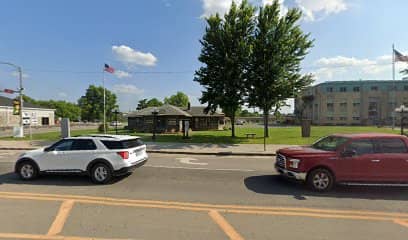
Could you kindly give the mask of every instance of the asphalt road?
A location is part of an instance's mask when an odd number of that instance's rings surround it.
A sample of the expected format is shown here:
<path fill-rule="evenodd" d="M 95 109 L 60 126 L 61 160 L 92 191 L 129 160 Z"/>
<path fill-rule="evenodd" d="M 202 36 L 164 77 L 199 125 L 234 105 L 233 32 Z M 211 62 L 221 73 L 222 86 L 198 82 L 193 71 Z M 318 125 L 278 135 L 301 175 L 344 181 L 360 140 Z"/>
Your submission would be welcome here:
<path fill-rule="evenodd" d="M 0 151 L 0 239 L 64 239 L 60 236 L 76 236 L 80 239 L 100 238 L 137 239 L 277 239 L 344 239 L 346 235 L 348 239 L 406 239 L 408 235 L 408 188 L 354 187 L 337 187 L 333 192 L 321 194 L 309 191 L 302 184 L 286 181 L 278 177 L 273 168 L 274 159 L 270 157 L 218 156 L 198 156 L 151 154 L 149 162 L 131 175 L 117 179 L 109 185 L 93 185 L 86 177 L 64 176 L 47 176 L 31 182 L 23 182 L 12 172 L 13 162 L 20 152 L 16 151 Z"/>

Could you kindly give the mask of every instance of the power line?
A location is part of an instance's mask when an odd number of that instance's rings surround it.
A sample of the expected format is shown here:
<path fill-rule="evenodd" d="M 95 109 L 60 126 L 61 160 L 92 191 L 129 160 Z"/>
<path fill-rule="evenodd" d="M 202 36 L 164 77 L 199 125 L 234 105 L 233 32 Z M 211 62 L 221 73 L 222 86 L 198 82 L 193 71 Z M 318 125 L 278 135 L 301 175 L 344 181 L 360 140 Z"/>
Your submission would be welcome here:
<path fill-rule="evenodd" d="M 83 74 L 102 74 L 102 71 L 82 71 L 64 70 L 44 69 L 37 69 L 25 68 L 24 70 L 27 72 L 34 72 L 53 73 L 64 73 Z M 134 74 L 190 74 L 196 72 L 194 71 L 126 71 L 127 73 Z"/>

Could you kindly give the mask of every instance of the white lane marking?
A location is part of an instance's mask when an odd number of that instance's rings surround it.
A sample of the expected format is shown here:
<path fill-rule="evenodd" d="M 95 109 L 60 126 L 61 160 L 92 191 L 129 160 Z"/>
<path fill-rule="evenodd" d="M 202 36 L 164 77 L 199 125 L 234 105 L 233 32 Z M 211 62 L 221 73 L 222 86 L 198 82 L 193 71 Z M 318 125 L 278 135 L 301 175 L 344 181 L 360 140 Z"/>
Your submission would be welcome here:
<path fill-rule="evenodd" d="M 208 163 L 202 162 L 194 162 L 199 160 L 194 158 L 189 157 L 185 157 L 183 158 L 177 158 L 175 159 L 180 161 L 180 163 L 194 165 L 200 165 L 205 166 L 203 165 L 208 165 Z"/>
<path fill-rule="evenodd" d="M 161 168 L 176 169 L 180 169 L 197 170 L 202 170 L 219 171 L 231 171 L 248 172 L 252 172 L 257 170 L 249 169 L 213 169 L 209 168 L 195 167 L 184 167 L 174 166 L 156 165 L 146 165 L 143 167 Z"/>

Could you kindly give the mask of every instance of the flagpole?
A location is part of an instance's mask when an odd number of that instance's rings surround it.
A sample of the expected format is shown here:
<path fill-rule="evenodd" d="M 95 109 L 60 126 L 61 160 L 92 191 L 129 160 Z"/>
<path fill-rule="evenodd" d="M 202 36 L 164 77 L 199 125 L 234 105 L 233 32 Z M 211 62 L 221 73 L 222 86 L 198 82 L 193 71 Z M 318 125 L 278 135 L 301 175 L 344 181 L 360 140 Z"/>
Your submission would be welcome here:
<path fill-rule="evenodd" d="M 103 70 L 103 118 L 104 132 L 106 135 L 106 98 L 105 81 L 105 70 Z"/>
<path fill-rule="evenodd" d="M 394 44 L 392 44 L 392 72 L 393 86 L 393 90 L 392 94 L 393 98 L 392 113 L 392 128 L 394 131 L 395 125 L 395 109 L 394 109 L 396 106 L 396 99 L 395 78 L 395 51 Z"/>
<path fill-rule="evenodd" d="M 395 80 L 395 53 L 394 53 L 395 51 L 394 44 L 392 44 L 392 79 Z"/>

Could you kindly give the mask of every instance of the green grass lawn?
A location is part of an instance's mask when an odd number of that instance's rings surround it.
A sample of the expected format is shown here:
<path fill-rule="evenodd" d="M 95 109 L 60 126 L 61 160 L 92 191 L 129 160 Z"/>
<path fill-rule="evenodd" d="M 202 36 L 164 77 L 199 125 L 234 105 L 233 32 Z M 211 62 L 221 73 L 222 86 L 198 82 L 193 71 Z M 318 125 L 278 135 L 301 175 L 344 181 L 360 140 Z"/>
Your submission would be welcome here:
<path fill-rule="evenodd" d="M 398 129 L 393 130 L 389 128 L 365 127 L 343 126 L 316 126 L 311 129 L 311 138 L 301 138 L 301 127 L 272 127 L 269 129 L 270 137 L 266 139 L 267 144 L 309 144 L 324 136 L 335 133 L 363 133 L 367 132 L 390 133 L 399 133 Z M 229 144 L 263 144 L 263 128 L 241 128 L 236 128 L 236 138 L 230 138 L 231 132 L 230 130 L 218 131 L 198 131 L 192 132 L 191 139 L 182 139 L 182 134 L 161 134 L 157 136 L 157 142 L 175 142 L 198 143 L 211 143 L 220 144 L 224 143 Z M 35 140 L 47 140 L 52 141 L 60 138 L 60 132 L 51 132 L 49 133 L 43 133 L 33 134 L 32 139 Z M 152 133 L 140 133 L 130 132 L 121 129 L 118 134 L 128 134 L 141 136 L 146 141 L 151 141 Z M 71 136 L 85 135 L 86 134 L 97 133 L 97 130 L 75 130 L 71 132 Z M 247 139 L 245 135 L 247 133 L 255 133 L 257 137 Z M 1 140 L 17 140 L 14 138 L 1 138 Z M 29 140 L 28 136 L 20 140 Z M 112 129 L 109 133 L 115 133 Z"/>

